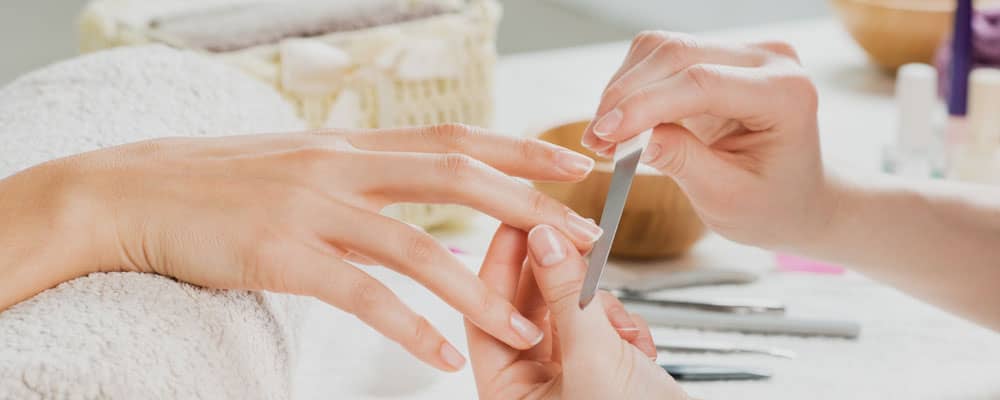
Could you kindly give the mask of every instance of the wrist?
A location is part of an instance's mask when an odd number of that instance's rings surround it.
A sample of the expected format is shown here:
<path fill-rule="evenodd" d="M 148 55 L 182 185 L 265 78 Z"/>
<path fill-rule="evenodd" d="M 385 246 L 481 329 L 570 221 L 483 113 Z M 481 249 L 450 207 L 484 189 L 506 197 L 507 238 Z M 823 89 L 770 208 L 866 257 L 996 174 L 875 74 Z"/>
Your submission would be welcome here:
<path fill-rule="evenodd" d="M 87 210 L 88 206 L 73 193 L 72 167 L 63 160 L 42 164 L 0 180 L 0 221 L 4 221 L 0 234 L 0 311 L 60 283 L 96 271 L 96 255 L 92 246 L 96 221 L 89 219 L 94 215 Z"/>
<path fill-rule="evenodd" d="M 806 224 L 806 228 L 812 234 L 798 235 L 798 240 L 792 240 L 788 242 L 789 246 L 781 250 L 805 256 L 824 259 L 828 259 L 836 253 L 836 249 L 842 245 L 844 234 L 853 231 L 850 227 L 858 215 L 860 207 L 864 202 L 864 189 L 852 185 L 841 177 L 826 175 L 818 188 L 818 195 L 813 205 L 814 212 L 810 221 Z"/>

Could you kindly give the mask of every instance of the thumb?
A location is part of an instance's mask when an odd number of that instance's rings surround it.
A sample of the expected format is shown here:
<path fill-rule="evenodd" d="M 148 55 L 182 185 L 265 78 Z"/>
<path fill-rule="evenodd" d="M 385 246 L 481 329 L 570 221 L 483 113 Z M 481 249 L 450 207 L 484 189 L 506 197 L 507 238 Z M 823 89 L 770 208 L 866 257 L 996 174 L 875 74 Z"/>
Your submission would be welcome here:
<path fill-rule="evenodd" d="M 563 354 L 572 353 L 574 347 L 592 347 L 602 341 L 618 341 L 619 337 L 605 314 L 603 304 L 592 304 L 581 311 L 579 304 L 579 298 L 586 271 L 587 265 L 583 258 L 569 240 L 552 227 L 545 225 L 538 225 L 528 235 L 529 253 L 528 258 L 539 290 L 549 310 L 551 318 L 559 333 Z M 601 295 L 594 299 L 593 303 L 601 303 Z"/>

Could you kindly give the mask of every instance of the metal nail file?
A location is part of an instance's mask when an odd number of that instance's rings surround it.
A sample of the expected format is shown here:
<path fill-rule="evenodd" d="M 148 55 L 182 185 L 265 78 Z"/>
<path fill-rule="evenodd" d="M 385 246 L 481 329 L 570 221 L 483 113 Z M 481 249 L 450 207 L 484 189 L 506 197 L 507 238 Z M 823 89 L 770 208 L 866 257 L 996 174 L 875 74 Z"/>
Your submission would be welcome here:
<path fill-rule="evenodd" d="M 588 268 L 581 292 L 579 303 L 581 309 L 587 306 L 596 294 L 603 271 L 608 259 L 614 239 L 632 182 L 639 163 L 640 156 L 648 143 L 652 133 L 651 128 L 628 140 L 618 144 L 614 156 L 614 169 L 609 189 L 600 221 L 603 234 L 595 244 L 590 253 Z"/>
<path fill-rule="evenodd" d="M 660 366 L 670 374 L 675 379 L 679 381 L 720 381 L 743 380 L 765 380 L 771 377 L 770 373 L 762 370 L 712 365 L 684 364 L 661 364 Z"/>
<path fill-rule="evenodd" d="M 796 358 L 796 353 L 789 350 L 784 349 L 742 345 L 727 342 L 693 341 L 689 342 L 673 340 L 668 342 L 658 342 L 654 345 L 658 351 L 663 351 L 681 353 L 707 353 L 730 354 L 753 354 L 766 355 L 774 357 L 792 359 Z"/>
<path fill-rule="evenodd" d="M 679 299 L 658 298 L 648 297 L 640 292 L 631 291 L 627 289 L 617 289 L 609 291 L 625 303 L 640 303 L 668 307 L 686 308 L 740 314 L 784 314 L 785 306 L 780 302 L 762 299 L 720 299 L 712 301 L 702 301 Z"/>

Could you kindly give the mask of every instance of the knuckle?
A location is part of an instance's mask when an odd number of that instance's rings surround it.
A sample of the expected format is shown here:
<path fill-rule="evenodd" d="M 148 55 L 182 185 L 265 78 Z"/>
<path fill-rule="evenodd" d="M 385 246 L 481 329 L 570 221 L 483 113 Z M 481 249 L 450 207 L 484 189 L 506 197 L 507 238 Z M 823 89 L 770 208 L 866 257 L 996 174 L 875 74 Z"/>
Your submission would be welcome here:
<path fill-rule="evenodd" d="M 662 147 L 670 149 L 670 155 L 659 159 L 654 167 L 662 171 L 668 175 L 675 176 L 679 175 L 685 170 L 688 159 L 689 152 L 687 146 L 690 146 L 689 141 L 682 138 L 677 138 Z"/>
<path fill-rule="evenodd" d="M 551 201 L 546 195 L 539 191 L 533 191 L 531 195 L 529 210 L 535 217 L 540 219 L 546 214 L 549 209 Z"/>
<path fill-rule="evenodd" d="M 605 90 L 602 96 L 603 103 L 606 103 L 625 97 L 627 93 L 625 91 L 626 84 L 625 80 L 628 79 L 628 74 L 610 84 Z M 605 107 L 605 104 L 601 105 Z"/>
<path fill-rule="evenodd" d="M 433 343 L 437 341 L 436 330 L 425 317 L 418 316 L 413 323 L 408 338 L 407 337 L 409 347 L 416 349 L 423 347 L 420 345 L 427 345 L 424 347 L 431 347 Z"/>
<path fill-rule="evenodd" d="M 686 146 L 688 146 L 687 141 L 682 141 L 676 150 L 674 156 L 668 159 L 664 164 L 662 168 L 668 175 L 678 176 L 685 170 L 688 159 L 688 153 Z"/>
<path fill-rule="evenodd" d="M 471 178 L 479 174 L 482 167 L 479 161 L 467 155 L 458 153 L 451 153 L 440 156 L 439 167 L 445 177 L 459 181 Z"/>
<path fill-rule="evenodd" d="M 413 235 L 406 239 L 406 244 L 403 256 L 405 260 L 407 260 L 417 265 L 423 265 L 430 264 L 435 258 L 439 247 L 438 243 L 428 236 L 422 235 Z"/>
<path fill-rule="evenodd" d="M 687 68 L 685 71 L 685 77 L 695 88 L 704 94 L 707 94 L 716 84 L 720 78 L 720 73 L 718 69 L 708 65 L 698 64 Z"/>
<path fill-rule="evenodd" d="M 645 86 L 636 90 L 630 97 L 630 101 L 622 105 L 623 109 L 641 110 L 643 105 L 648 104 L 653 100 L 654 94 L 653 90 L 649 86 Z"/>
<path fill-rule="evenodd" d="M 645 48 L 653 48 L 658 45 L 661 41 L 665 39 L 667 35 L 666 32 L 657 30 L 647 30 L 641 32 L 636 35 L 633 41 L 633 48 L 637 50 Z"/>
<path fill-rule="evenodd" d="M 516 138 L 514 143 L 517 153 L 522 160 L 529 161 L 543 160 L 546 161 L 550 160 L 554 155 L 555 150 L 538 139 L 520 138 Z"/>
<path fill-rule="evenodd" d="M 373 279 L 359 279 L 352 284 L 348 294 L 348 311 L 358 316 L 365 315 L 376 309 L 381 298 L 381 290 L 380 284 Z"/>
<path fill-rule="evenodd" d="M 326 172 L 331 171 L 331 162 L 337 157 L 338 151 L 324 147 L 310 146 L 294 150 L 289 155 L 294 163 L 300 170 L 303 175 L 308 176 L 314 176 Z"/>
<path fill-rule="evenodd" d="M 670 58 L 684 57 L 699 46 L 698 42 L 693 36 L 684 34 L 674 34 L 662 39 L 660 43 L 654 52 L 657 57 Z"/>
<path fill-rule="evenodd" d="M 583 284 L 583 277 L 578 277 L 549 286 L 547 290 L 550 308 L 555 307 L 576 307 L 578 303 L 577 299 L 579 291 Z"/>
<path fill-rule="evenodd" d="M 425 129 L 425 133 L 433 139 L 456 151 L 463 149 L 469 137 L 472 133 L 474 129 L 467 125 L 456 123 L 447 123 L 443 124 L 433 125 Z"/>
<path fill-rule="evenodd" d="M 145 140 L 122 146 L 123 151 L 131 155 L 146 158 L 152 158 L 165 153 L 172 149 L 185 147 L 189 142 L 190 139 L 186 139 L 181 137 L 164 137 Z"/>
<path fill-rule="evenodd" d="M 799 56 L 796 49 L 788 42 L 777 40 L 772 41 L 766 41 L 758 44 L 758 47 L 762 48 L 772 53 L 798 60 Z"/>
<path fill-rule="evenodd" d="M 818 108 L 818 93 L 817 89 L 811 80 L 804 72 L 797 71 L 794 73 L 780 75 L 774 78 L 776 86 L 786 89 L 783 92 L 790 96 L 795 103 L 800 104 L 811 111 Z"/>
<path fill-rule="evenodd" d="M 482 316 L 489 315 L 490 311 L 494 308 L 497 303 L 494 298 L 485 289 L 480 291 L 477 295 L 475 312 L 477 313 L 476 315 Z"/>

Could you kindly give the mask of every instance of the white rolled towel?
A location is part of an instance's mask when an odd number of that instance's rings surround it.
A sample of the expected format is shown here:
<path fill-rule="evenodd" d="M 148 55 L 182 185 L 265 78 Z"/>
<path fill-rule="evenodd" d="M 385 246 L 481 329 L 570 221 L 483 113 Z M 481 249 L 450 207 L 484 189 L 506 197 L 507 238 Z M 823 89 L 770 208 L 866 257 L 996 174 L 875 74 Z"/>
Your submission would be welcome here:
<path fill-rule="evenodd" d="M 72 280 L 0 313 L 0 398 L 50 399 L 73 398 L 291 398 L 292 374 L 297 347 L 295 334 L 303 308 L 303 299 L 286 295 L 202 289 L 159 276 L 134 273 L 105 273 Z M 292 130 L 304 128 L 290 107 L 273 89 L 217 61 L 160 46 L 108 50 L 58 64 L 22 77 L 0 91 L 0 178 L 53 158 L 139 140 L 164 136 L 195 136 Z"/>

